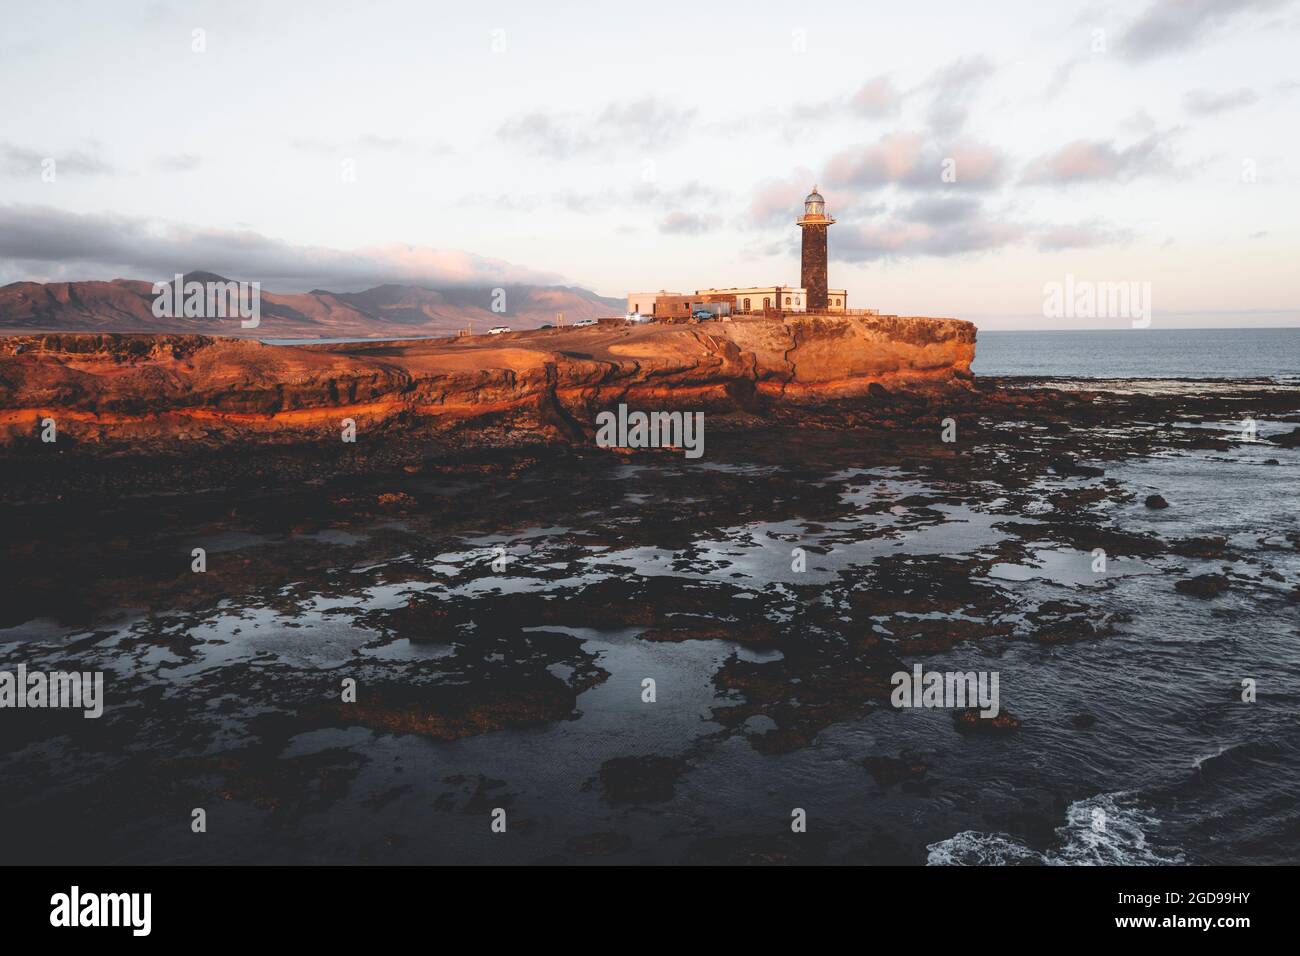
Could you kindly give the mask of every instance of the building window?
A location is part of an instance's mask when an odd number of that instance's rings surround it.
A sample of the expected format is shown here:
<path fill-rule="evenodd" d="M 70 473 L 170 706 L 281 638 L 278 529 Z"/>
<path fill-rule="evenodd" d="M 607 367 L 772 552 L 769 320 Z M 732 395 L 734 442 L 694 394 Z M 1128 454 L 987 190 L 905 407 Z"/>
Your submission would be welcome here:
<path fill-rule="evenodd" d="M 751 301 L 748 297 L 743 300 L 743 309 L 745 312 L 749 312 L 751 308 Z"/>
<path fill-rule="evenodd" d="M 771 301 L 770 297 L 765 297 L 763 301 L 763 306 L 765 312 L 771 308 Z"/>
<path fill-rule="evenodd" d="M 791 302 L 791 297 L 786 295 L 785 300 L 785 304 L 790 306 Z"/>

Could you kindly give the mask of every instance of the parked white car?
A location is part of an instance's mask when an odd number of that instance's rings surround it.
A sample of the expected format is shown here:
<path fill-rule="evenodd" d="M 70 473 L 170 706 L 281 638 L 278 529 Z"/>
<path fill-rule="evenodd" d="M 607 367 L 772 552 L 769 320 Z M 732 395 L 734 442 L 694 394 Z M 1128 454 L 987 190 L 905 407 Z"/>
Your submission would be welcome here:
<path fill-rule="evenodd" d="M 589 318 L 578 320 L 574 323 L 575 327 L 592 326 L 597 324 L 597 320 Z"/>
<path fill-rule="evenodd" d="M 510 327 L 504 326 L 499 326 L 497 327 L 493 327 L 489 329 L 487 334 L 492 335 L 496 335 L 510 332 L 511 331 Z"/>

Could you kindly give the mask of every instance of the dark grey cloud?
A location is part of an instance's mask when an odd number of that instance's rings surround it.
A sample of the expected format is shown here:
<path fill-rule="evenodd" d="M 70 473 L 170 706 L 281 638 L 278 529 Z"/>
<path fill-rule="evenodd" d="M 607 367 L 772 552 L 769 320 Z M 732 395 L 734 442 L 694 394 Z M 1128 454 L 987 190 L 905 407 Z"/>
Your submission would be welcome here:
<path fill-rule="evenodd" d="M 1140 62 L 1184 51 L 1229 29 L 1233 22 L 1289 5 L 1295 0 L 1153 0 L 1121 31 L 1115 43 L 1118 56 L 1131 62 Z M 1070 81 L 1079 66 L 1105 59 L 1106 49 L 1093 50 L 1079 53 L 1061 63 L 1055 71 L 1045 90 L 1045 97 L 1050 100 L 1059 94 Z M 1105 6 L 1085 9 L 1071 27 L 1071 36 L 1093 40 L 1097 31 L 1104 42 L 1108 32 L 1100 27 L 1111 19 L 1111 13 Z"/>
<path fill-rule="evenodd" d="M 947 199 L 927 198 L 899 208 L 894 212 L 861 226 L 837 231 L 829 253 L 837 260 L 855 262 L 931 257 L 948 258 L 993 252 L 1012 246 L 1032 243 L 1040 251 L 1051 252 L 1077 248 L 1088 248 L 1127 242 L 1133 238 L 1131 233 L 1099 220 L 1070 224 L 1048 224 L 1023 221 L 970 197 L 954 197 Z"/>
<path fill-rule="evenodd" d="M 1024 240 L 1031 230 L 1025 225 L 982 213 L 977 217 L 939 227 L 910 220 L 901 215 L 839 231 L 830 245 L 830 256 L 838 261 L 855 262 L 922 257 L 949 257 L 994 251 Z"/>
<path fill-rule="evenodd" d="M 860 181 L 834 186 L 829 175 L 822 179 L 828 210 L 841 220 L 834 228 L 829 254 L 836 260 L 855 263 L 923 257 L 953 257 L 993 252 L 1015 245 L 1036 245 L 1041 252 L 1090 247 L 1131 241 L 1132 233 L 1097 219 L 1076 223 L 1054 223 L 1029 220 L 994 199 L 996 192 L 929 191 L 908 189 L 916 143 L 905 143 L 881 157 L 873 157 Z M 797 215 L 811 178 L 806 170 L 799 170 L 786 179 L 765 181 L 755 191 L 746 226 L 769 233 L 773 226 L 790 223 Z M 758 239 L 743 251 L 747 258 L 797 253 L 797 240 L 785 240 L 770 246 Z M 879 185 L 895 186 L 901 183 L 905 188 L 878 190 Z"/>
<path fill-rule="evenodd" d="M 943 226 L 972 220 L 982 212 L 982 204 L 975 198 L 954 195 L 928 197 L 916 200 L 905 208 L 903 215 L 906 220 L 938 226 Z"/>
<path fill-rule="evenodd" d="M 1244 87 L 1233 91 L 1217 92 L 1197 89 L 1188 92 L 1184 98 L 1184 105 L 1190 112 L 1201 115 L 1209 115 L 1227 111 L 1256 103 L 1260 98 L 1254 91 Z"/>
<path fill-rule="evenodd" d="M 195 228 L 137 217 L 109 214 L 76 214 L 44 206 L 0 205 L 0 271 L 8 281 L 23 278 L 96 278 L 122 276 L 157 280 L 179 272 L 210 271 L 241 280 L 266 282 L 282 289 L 361 288 L 388 282 L 453 286 L 513 283 L 557 284 L 561 277 L 460 251 L 397 244 L 350 250 L 292 244 L 251 231 Z"/>
<path fill-rule="evenodd" d="M 1155 0 L 1143 10 L 1120 38 L 1119 49 L 1122 55 L 1131 60 L 1148 60 L 1188 49 L 1228 27 L 1234 22 L 1253 14 L 1265 13 L 1288 5 L 1292 0 Z"/>

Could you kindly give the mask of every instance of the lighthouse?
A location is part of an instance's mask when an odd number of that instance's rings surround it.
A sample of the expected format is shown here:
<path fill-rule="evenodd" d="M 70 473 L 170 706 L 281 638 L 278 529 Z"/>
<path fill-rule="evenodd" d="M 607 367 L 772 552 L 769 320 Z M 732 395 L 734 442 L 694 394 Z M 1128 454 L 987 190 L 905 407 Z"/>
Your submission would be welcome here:
<path fill-rule="evenodd" d="M 828 309 L 827 238 L 828 227 L 836 221 L 825 213 L 825 201 L 815 184 L 812 191 L 806 198 L 803 216 L 796 221 L 802 230 L 801 284 L 806 292 L 807 310 L 812 311 L 824 311 Z"/>

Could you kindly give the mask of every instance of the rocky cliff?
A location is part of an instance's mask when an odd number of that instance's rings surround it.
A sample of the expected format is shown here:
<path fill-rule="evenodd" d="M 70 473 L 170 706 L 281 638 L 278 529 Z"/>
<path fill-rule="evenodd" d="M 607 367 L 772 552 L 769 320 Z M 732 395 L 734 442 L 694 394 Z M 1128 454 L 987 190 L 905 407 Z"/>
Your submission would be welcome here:
<path fill-rule="evenodd" d="M 931 392 L 958 387 L 969 377 L 975 338 L 974 326 L 957 320 L 894 317 L 842 318 L 812 317 L 687 325 L 602 325 L 451 339 L 289 347 L 194 335 L 58 334 L 0 340 L 0 445 L 39 446 L 40 420 L 54 418 L 60 440 L 79 445 L 128 445 L 142 451 L 178 450 L 177 442 L 311 442 L 338 436 L 342 419 L 353 418 L 359 431 L 434 439 L 454 435 L 458 443 L 569 439 L 589 437 L 596 412 L 622 402 L 632 408 L 757 413 L 776 405 L 792 406 L 861 395 L 875 389 Z"/>

